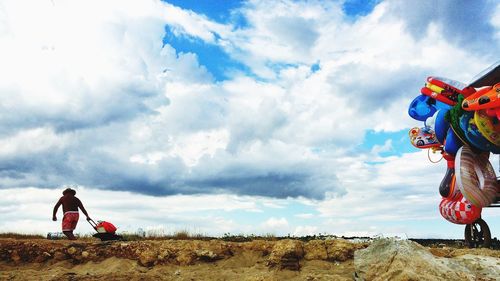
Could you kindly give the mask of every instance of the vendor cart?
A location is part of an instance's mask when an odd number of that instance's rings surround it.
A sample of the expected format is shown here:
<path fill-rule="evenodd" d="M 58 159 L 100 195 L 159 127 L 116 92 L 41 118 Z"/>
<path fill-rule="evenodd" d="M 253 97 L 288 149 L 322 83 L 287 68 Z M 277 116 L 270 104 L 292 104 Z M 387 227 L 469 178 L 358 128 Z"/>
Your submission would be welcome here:
<path fill-rule="evenodd" d="M 480 218 L 471 224 L 467 224 L 465 228 L 465 241 L 468 246 L 472 248 L 481 247 L 491 247 L 491 233 L 489 228 L 486 222 L 481 218 Z M 477 75 L 473 82 L 467 85 L 476 88 L 478 88 L 486 86 L 490 86 L 500 82 L 500 62 L 497 62 L 489 68 Z M 487 207 L 500 207 L 500 189 L 497 194 L 494 202 Z M 500 182 L 500 178 L 497 178 L 497 181 Z"/>

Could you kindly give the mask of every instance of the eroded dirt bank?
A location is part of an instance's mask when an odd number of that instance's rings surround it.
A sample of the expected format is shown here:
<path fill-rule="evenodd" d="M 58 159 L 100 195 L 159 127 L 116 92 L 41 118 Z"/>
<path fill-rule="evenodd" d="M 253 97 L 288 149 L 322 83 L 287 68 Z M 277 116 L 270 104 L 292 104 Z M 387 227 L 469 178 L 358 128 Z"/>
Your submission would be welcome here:
<path fill-rule="evenodd" d="M 367 248 L 369 243 L 353 243 L 343 239 L 325 240 L 314 240 L 307 242 L 287 239 L 278 241 L 256 240 L 249 242 L 227 242 L 219 240 L 202 241 L 198 240 L 174 240 L 101 243 L 97 241 L 54 241 L 39 239 L 26 240 L 0 239 L 0 280 L 352 280 L 355 269 L 354 255 L 356 251 Z M 433 256 L 451 258 L 468 254 L 473 255 L 488 256 L 498 259 L 500 267 L 500 251 L 485 249 L 458 249 L 446 248 L 427 248 Z"/>
<path fill-rule="evenodd" d="M 0 280 L 173 280 L 352 280 L 353 266 L 353 258 L 355 250 L 367 247 L 368 243 L 351 243 L 345 240 L 316 240 L 305 243 L 295 240 L 236 242 L 187 240 L 141 241 L 105 243 L 97 242 L 77 242 L 61 241 L 0 239 Z"/>

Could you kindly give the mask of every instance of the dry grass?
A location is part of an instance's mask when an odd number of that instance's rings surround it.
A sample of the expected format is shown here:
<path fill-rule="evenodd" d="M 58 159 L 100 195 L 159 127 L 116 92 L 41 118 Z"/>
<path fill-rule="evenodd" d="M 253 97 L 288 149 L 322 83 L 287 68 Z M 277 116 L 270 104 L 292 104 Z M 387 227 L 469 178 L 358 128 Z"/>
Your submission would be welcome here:
<path fill-rule="evenodd" d="M 123 233 L 119 234 L 123 236 L 124 240 L 131 241 L 154 240 L 205 240 L 216 239 L 207 235 L 199 234 L 194 234 L 186 230 L 179 230 L 172 233 L 166 233 L 162 230 L 150 230 L 145 233 L 145 237 L 137 234 Z"/>
<path fill-rule="evenodd" d="M 318 235 L 297 237 L 293 236 L 277 236 L 272 233 L 268 233 L 259 235 L 253 234 L 236 234 L 226 233 L 221 237 L 215 237 L 204 234 L 196 233 L 186 230 L 179 230 L 168 233 L 162 229 L 160 230 L 149 230 L 142 235 L 140 235 L 133 233 L 117 233 L 123 237 L 123 239 L 127 241 L 163 240 L 206 240 L 219 239 L 224 241 L 237 242 L 246 242 L 256 240 L 276 241 L 283 239 L 297 239 L 305 242 L 318 239 L 321 240 L 336 238 L 341 238 L 350 239 L 350 237 L 338 237 L 334 235 Z M 4 233 L 0 233 L 0 238 L 23 239 L 46 239 L 45 236 L 38 234 L 31 234 L 6 232 Z M 91 236 L 95 233 L 90 233 L 86 234 L 76 234 L 78 240 L 83 241 L 91 242 L 97 239 Z M 67 239 L 63 236 L 55 239 Z"/>
<path fill-rule="evenodd" d="M 45 239 L 46 237 L 42 235 L 38 234 L 28 234 L 20 233 L 7 232 L 3 233 L 0 233 L 0 238 L 22 239 Z"/>

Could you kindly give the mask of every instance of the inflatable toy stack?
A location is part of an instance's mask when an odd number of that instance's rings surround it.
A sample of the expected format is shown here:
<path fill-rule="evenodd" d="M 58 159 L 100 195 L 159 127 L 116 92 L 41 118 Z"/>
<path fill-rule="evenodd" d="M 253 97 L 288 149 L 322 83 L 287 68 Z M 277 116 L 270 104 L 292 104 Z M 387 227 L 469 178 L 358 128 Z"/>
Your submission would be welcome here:
<path fill-rule="evenodd" d="M 410 104 L 408 113 L 414 120 L 423 121 L 423 126 L 410 129 L 409 133 L 410 143 L 420 149 L 429 149 L 429 152 L 440 153 L 447 163 L 447 170 L 439 187 L 439 192 L 442 198 L 439 208 L 441 215 L 447 220 L 456 224 L 470 224 L 477 220 L 481 215 L 482 208 L 488 206 L 493 203 L 500 192 L 500 186 L 497 180 L 494 168 L 490 162 L 491 154 L 500 154 L 500 64 L 498 63 L 481 73 L 476 80 L 468 85 L 453 80 L 440 77 L 428 77 L 420 94 Z"/>

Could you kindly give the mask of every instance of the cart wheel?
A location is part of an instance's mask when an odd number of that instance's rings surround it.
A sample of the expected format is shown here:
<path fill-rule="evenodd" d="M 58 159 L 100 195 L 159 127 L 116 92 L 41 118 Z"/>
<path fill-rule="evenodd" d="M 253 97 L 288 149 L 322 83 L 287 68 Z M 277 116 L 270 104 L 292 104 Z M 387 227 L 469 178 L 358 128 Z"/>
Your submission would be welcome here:
<path fill-rule="evenodd" d="M 491 246 L 491 235 L 490 230 L 486 222 L 480 218 L 475 221 L 475 222 L 471 224 L 467 224 L 465 228 L 465 239 L 466 245 L 470 248 L 474 248 L 483 247 L 487 248 Z"/>

